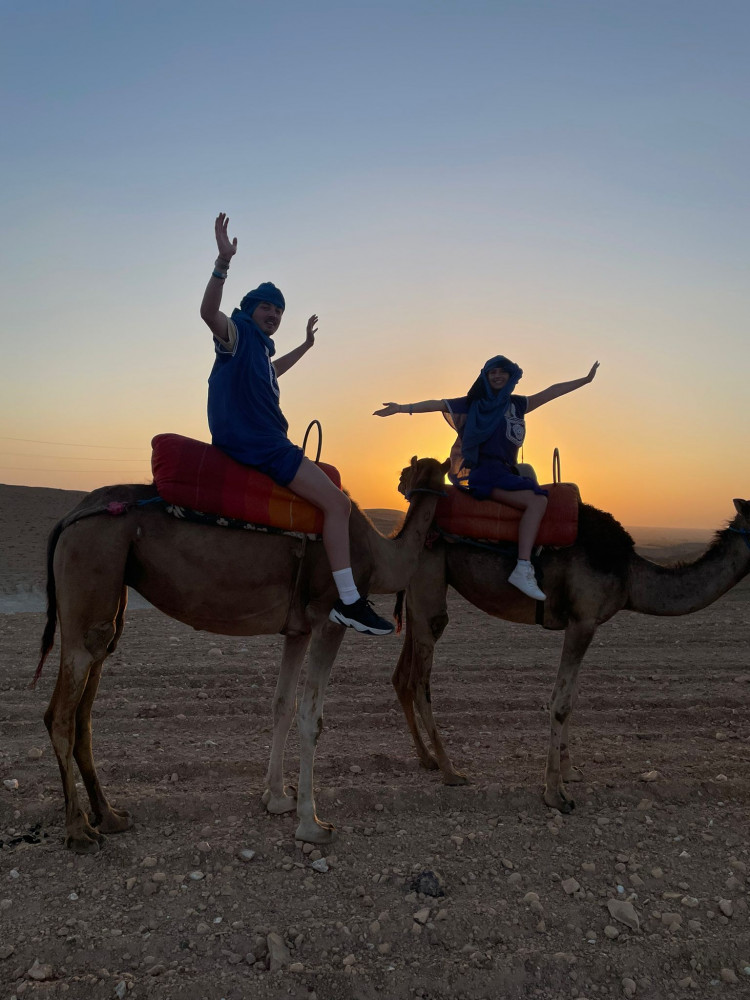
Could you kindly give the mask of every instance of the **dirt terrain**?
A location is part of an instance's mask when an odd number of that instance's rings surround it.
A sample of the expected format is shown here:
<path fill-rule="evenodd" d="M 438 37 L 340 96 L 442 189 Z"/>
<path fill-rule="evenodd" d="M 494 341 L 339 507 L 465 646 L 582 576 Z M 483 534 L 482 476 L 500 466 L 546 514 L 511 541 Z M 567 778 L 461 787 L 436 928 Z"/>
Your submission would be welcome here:
<path fill-rule="evenodd" d="M 567 817 L 547 810 L 540 797 L 548 728 L 547 708 L 562 635 L 491 620 L 454 595 L 433 678 L 433 702 L 455 764 L 468 772 L 473 784 L 452 789 L 419 767 L 389 680 L 401 642 L 347 635 L 331 681 L 316 762 L 318 813 L 339 827 L 335 844 L 322 850 L 328 866 L 294 840 L 294 816 L 268 816 L 260 801 L 271 738 L 271 709 L 281 638 L 236 639 L 197 633 L 153 611 L 131 611 L 118 651 L 107 662 L 94 714 L 95 752 L 103 782 L 115 805 L 132 811 L 136 825 L 89 858 L 64 850 L 62 784 L 41 717 L 55 681 L 57 648 L 35 691 L 29 690 L 45 616 L 34 612 L 0 616 L 0 997 L 299 1000 L 540 998 L 750 997 L 750 928 L 747 892 L 750 858 L 750 684 L 750 580 L 714 605 L 688 618 L 654 619 L 623 613 L 600 629 L 585 660 L 571 750 L 586 779 L 573 787 L 578 807 Z M 293 734 L 287 754 L 287 779 L 295 781 L 297 742 Z"/>

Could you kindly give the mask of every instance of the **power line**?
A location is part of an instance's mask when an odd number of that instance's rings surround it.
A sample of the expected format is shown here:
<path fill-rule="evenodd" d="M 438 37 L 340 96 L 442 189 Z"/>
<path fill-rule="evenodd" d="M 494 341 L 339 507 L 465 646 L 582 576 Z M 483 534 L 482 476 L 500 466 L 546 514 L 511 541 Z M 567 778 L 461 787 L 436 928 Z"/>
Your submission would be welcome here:
<path fill-rule="evenodd" d="M 0 436 L 0 440 L 14 441 L 18 442 L 47 444 L 52 445 L 60 445 L 77 447 L 98 448 L 110 450 L 135 450 L 144 451 L 144 446 L 125 446 L 103 445 L 83 444 L 76 442 L 62 442 L 19 438 L 4 436 Z"/>

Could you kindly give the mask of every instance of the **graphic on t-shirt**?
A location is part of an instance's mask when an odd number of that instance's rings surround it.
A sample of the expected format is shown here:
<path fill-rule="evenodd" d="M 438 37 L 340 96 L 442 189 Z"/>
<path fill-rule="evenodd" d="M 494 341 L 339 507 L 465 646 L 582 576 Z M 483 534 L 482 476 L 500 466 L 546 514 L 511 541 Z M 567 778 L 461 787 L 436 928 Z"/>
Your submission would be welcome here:
<path fill-rule="evenodd" d="M 511 402 L 506 413 L 506 438 L 516 446 L 520 446 L 523 442 L 525 437 L 525 425 L 524 418 L 517 415 L 515 404 Z"/>
<path fill-rule="evenodd" d="M 277 379 L 275 370 L 271 361 L 271 358 L 266 347 L 266 354 L 269 372 L 269 378 L 274 394 L 278 400 L 280 397 L 280 390 Z"/>

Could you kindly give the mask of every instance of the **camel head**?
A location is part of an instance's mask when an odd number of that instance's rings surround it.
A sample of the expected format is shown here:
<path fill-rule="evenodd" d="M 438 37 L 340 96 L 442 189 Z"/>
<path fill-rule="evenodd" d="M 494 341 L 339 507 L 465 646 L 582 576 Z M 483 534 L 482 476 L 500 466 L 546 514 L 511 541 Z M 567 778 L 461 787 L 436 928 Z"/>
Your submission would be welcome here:
<path fill-rule="evenodd" d="M 750 549 L 750 501 L 736 498 L 733 501 L 737 514 L 729 526 L 731 530 L 742 535 Z"/>
<path fill-rule="evenodd" d="M 449 458 L 442 463 L 435 459 L 431 458 L 418 459 L 417 456 L 413 456 L 409 465 L 402 470 L 398 487 L 399 491 L 408 499 L 411 494 L 416 491 L 443 494 L 445 487 L 445 475 L 450 467 Z"/>

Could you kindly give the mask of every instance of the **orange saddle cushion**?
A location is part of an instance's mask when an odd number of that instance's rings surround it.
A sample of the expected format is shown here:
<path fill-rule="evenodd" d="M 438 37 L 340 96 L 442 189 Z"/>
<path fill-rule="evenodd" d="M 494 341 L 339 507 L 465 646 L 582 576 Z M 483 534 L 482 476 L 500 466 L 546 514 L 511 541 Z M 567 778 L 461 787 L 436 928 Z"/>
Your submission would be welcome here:
<path fill-rule="evenodd" d="M 477 500 L 464 491 L 449 485 L 446 489 L 447 495 L 438 501 L 435 517 L 438 526 L 447 533 L 464 537 L 495 541 L 518 542 L 518 525 L 522 512 L 492 500 Z M 568 546 L 574 543 L 577 537 L 579 493 L 577 486 L 571 483 L 557 483 L 542 487 L 549 492 L 548 505 L 537 536 L 536 545 Z"/>
<path fill-rule="evenodd" d="M 203 512 L 298 532 L 321 534 L 323 525 L 323 512 L 262 473 L 235 461 L 215 446 L 176 434 L 159 434 L 152 439 L 152 467 L 155 483 L 160 496 L 169 503 Z M 334 467 L 323 463 L 317 463 L 335 485 L 341 487 L 340 475 Z"/>

